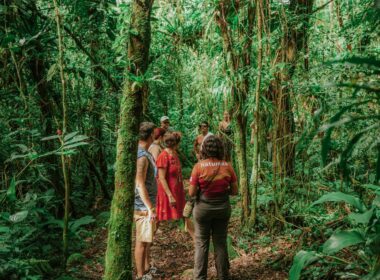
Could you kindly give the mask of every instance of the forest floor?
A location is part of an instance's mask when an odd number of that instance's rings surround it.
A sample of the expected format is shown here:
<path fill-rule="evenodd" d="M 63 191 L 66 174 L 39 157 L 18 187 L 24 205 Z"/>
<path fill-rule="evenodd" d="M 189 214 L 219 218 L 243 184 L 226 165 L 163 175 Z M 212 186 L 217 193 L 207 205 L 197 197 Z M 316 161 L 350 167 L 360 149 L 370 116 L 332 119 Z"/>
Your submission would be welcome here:
<path fill-rule="evenodd" d="M 161 272 L 161 276 L 153 279 L 179 279 L 188 280 L 192 279 L 192 274 L 194 251 L 192 241 L 190 237 L 181 227 L 175 226 L 159 229 L 155 238 L 155 242 L 152 248 L 152 258 Z M 250 249 L 251 253 L 246 253 L 242 250 L 234 247 L 236 254 L 234 258 L 230 261 L 231 267 L 230 271 L 231 279 L 260 280 L 287 279 L 287 272 L 275 269 L 270 265 L 286 257 L 290 248 L 295 245 L 288 240 L 279 238 L 274 241 L 263 246 L 255 245 Z M 83 264 L 77 265 L 73 271 L 76 278 L 79 279 L 98 280 L 102 279 L 104 269 L 103 265 L 106 246 L 106 239 L 107 233 L 105 228 L 99 230 L 95 236 L 86 239 L 86 248 L 81 254 L 88 260 Z M 212 253 L 210 253 L 209 260 L 209 264 L 208 279 L 217 279 Z M 261 237 L 265 237 L 263 233 Z"/>
<path fill-rule="evenodd" d="M 229 236 L 228 249 L 230 257 L 230 271 L 231 279 L 258 280 L 278 280 L 287 279 L 287 272 L 291 263 L 293 255 L 297 246 L 297 238 L 286 236 L 280 236 L 271 234 L 267 232 L 256 233 L 250 238 L 244 237 L 240 230 L 239 218 L 233 215 L 230 222 L 229 229 Z M 153 279 L 192 279 L 192 273 L 194 253 L 194 249 L 192 240 L 189 234 L 184 230 L 183 223 L 169 223 L 164 226 L 160 226 L 155 237 L 151 255 L 156 267 L 160 270 L 160 276 Z M 85 262 L 71 264 L 71 275 L 78 279 L 89 280 L 98 280 L 102 279 L 104 268 L 104 259 L 106 247 L 107 231 L 105 220 L 97 221 L 94 227 L 89 230 L 92 232 L 91 237 L 84 238 L 84 248 L 81 253 L 85 258 Z M 208 279 L 217 279 L 214 263 L 212 249 L 210 249 L 209 260 Z"/>

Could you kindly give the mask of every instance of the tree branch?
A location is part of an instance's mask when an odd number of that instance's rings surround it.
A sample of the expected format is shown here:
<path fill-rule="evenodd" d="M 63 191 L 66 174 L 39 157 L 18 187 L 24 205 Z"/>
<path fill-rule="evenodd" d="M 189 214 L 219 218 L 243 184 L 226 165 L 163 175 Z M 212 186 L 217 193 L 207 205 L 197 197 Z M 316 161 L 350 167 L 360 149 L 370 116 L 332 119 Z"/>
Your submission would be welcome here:
<path fill-rule="evenodd" d="M 63 28 L 65 32 L 69 35 L 76 45 L 84 54 L 88 56 L 88 57 L 92 62 L 93 63 L 97 65 L 96 69 L 104 76 L 113 87 L 117 90 L 121 89 L 121 84 L 116 81 L 109 75 L 108 71 L 104 69 L 94 56 L 87 50 L 78 37 L 76 37 L 74 33 L 65 25 L 63 25 Z M 49 18 L 41 13 L 38 9 L 37 13 L 40 18 L 44 20 L 48 20 Z"/>

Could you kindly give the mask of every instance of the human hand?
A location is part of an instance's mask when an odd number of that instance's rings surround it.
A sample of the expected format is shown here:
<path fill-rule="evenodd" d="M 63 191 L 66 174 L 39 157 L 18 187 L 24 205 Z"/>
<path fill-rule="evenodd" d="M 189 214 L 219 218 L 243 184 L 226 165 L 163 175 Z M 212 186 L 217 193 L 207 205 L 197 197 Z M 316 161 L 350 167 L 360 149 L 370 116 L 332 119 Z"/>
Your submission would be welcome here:
<path fill-rule="evenodd" d="M 156 212 L 155 208 L 153 207 L 149 209 L 148 210 L 148 216 L 149 220 L 154 220 L 152 221 L 156 220 L 157 215 Z"/>
<path fill-rule="evenodd" d="M 176 207 L 176 201 L 173 195 L 169 195 L 168 198 L 169 198 L 169 202 L 172 207 Z"/>

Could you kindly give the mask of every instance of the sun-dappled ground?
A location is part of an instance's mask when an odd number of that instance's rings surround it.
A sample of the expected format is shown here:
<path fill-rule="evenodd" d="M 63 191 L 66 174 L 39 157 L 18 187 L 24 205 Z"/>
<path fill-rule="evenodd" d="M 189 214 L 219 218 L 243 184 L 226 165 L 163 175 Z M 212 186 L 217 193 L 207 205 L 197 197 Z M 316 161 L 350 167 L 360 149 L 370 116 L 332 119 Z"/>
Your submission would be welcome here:
<path fill-rule="evenodd" d="M 269 234 L 263 233 L 257 235 L 257 238 L 253 238 L 248 247 L 243 250 L 236 245 L 240 233 L 237 218 L 230 222 L 229 230 L 231 241 L 229 247 L 229 251 L 233 251 L 230 271 L 231 279 L 260 279 L 264 280 L 279 279 L 287 279 L 287 272 L 280 266 L 275 270 L 272 266 L 277 263 L 283 262 L 285 258 L 289 258 L 289 253 L 295 245 L 294 241 L 290 241 L 286 238 L 278 238 L 272 241 Z M 192 273 L 194 253 L 192 241 L 190 237 L 184 230 L 182 224 L 178 223 L 159 227 L 155 240 L 155 242 L 152 248 L 152 258 L 162 274 L 154 279 L 192 279 Z M 104 257 L 106 246 L 107 231 L 104 226 L 93 228 L 93 236 L 85 239 L 86 247 L 82 253 L 87 261 L 83 263 L 79 263 L 75 264 L 71 267 L 72 275 L 78 279 L 87 279 L 96 280 L 101 279 L 104 271 Z M 209 262 L 209 279 L 217 279 L 212 253 L 210 253 Z M 256 240 L 267 240 L 261 244 Z"/>

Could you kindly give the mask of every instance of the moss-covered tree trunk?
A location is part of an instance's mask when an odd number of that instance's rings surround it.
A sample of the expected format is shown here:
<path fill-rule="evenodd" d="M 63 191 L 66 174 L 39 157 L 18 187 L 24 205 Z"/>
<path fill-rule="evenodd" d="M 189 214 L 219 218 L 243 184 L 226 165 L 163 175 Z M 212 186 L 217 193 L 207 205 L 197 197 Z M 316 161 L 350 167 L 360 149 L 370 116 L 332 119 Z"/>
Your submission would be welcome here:
<path fill-rule="evenodd" d="M 274 124 L 272 136 L 273 148 L 273 155 L 272 159 L 273 163 L 273 188 L 275 199 L 275 215 L 282 219 L 280 212 L 281 206 L 285 197 L 284 178 L 294 175 L 295 161 L 295 148 L 294 133 L 295 127 L 292 106 L 292 91 L 291 82 L 301 51 L 305 49 L 310 16 L 312 11 L 313 4 L 313 0 L 291 0 L 289 9 L 293 17 L 284 20 L 288 22 L 285 29 L 281 44 L 276 54 L 276 58 L 273 64 L 284 64 L 288 65 L 276 74 L 270 85 L 268 95 L 274 106 Z"/>
<path fill-rule="evenodd" d="M 259 166 L 259 143 L 260 123 L 261 125 L 260 118 L 261 118 L 259 110 L 260 106 L 260 92 L 261 86 L 262 64 L 263 53 L 262 48 L 262 23 L 263 5 L 262 0 L 257 0 L 256 3 L 257 32 L 258 48 L 257 58 L 258 72 L 256 81 L 255 98 L 254 121 L 256 124 L 254 122 L 252 129 L 254 147 L 253 160 L 252 177 L 253 175 L 253 184 L 251 200 L 251 214 L 249 223 L 251 227 L 256 224 L 257 212 L 258 190 Z"/>
<path fill-rule="evenodd" d="M 132 2 L 132 11 L 128 47 L 128 56 L 130 64 L 127 70 L 128 78 L 124 86 L 120 107 L 120 124 L 118 133 L 116 162 L 115 187 L 111 208 L 111 214 L 109 222 L 109 228 L 105 261 L 105 280 L 117 280 L 132 279 L 132 230 L 134 203 L 134 183 L 137 153 L 137 137 L 139 124 L 142 116 L 143 90 L 145 85 L 132 82 L 137 80 L 141 80 L 148 67 L 149 48 L 151 35 L 150 26 L 150 20 L 152 0 L 136 0 Z"/>
<path fill-rule="evenodd" d="M 239 186 L 242 198 L 242 223 L 247 224 L 250 213 L 250 192 L 248 186 L 248 181 L 247 158 L 246 154 L 247 148 L 247 117 L 245 111 L 245 107 L 250 87 L 248 71 L 243 70 L 251 68 L 251 60 L 252 36 L 254 18 L 253 13 L 253 7 L 252 2 L 245 6 L 238 2 L 227 0 L 218 1 L 217 12 L 214 17 L 220 29 L 223 42 L 224 53 L 227 60 L 228 68 L 230 77 L 233 82 L 232 90 L 233 108 L 234 119 L 236 119 L 235 140 L 235 147 L 238 170 Z M 247 6 L 247 17 L 239 25 L 237 29 L 237 42 L 234 43 L 233 25 L 230 20 L 238 15 L 239 10 Z M 236 52 L 238 45 L 244 45 L 243 49 L 240 53 Z M 249 31 L 245 31 L 244 26 Z M 241 72 L 247 73 L 242 75 Z"/>

